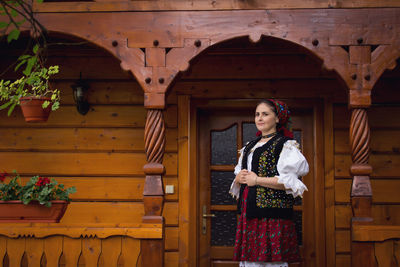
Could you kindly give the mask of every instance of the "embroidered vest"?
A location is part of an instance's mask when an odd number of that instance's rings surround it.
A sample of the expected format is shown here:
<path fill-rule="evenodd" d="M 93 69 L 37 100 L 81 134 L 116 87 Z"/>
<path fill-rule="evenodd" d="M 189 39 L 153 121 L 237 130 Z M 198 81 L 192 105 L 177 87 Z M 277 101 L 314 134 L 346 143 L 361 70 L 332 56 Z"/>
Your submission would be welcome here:
<path fill-rule="evenodd" d="M 248 188 L 247 205 L 247 218 L 276 218 L 291 219 L 293 214 L 293 207 L 294 199 L 291 194 L 286 194 L 285 190 L 280 190 L 268 188 L 260 186 L 253 186 Z M 256 170 L 258 176 L 263 177 L 273 177 L 279 175 L 277 168 L 277 163 L 284 144 L 289 138 L 278 134 L 272 138 L 265 144 L 254 150 L 252 162 L 252 170 Z M 247 159 L 251 149 L 256 145 L 260 138 L 258 138 L 246 145 L 243 154 L 242 169 L 247 169 Z M 238 212 L 241 208 L 242 193 L 247 185 L 242 185 L 238 206 Z"/>

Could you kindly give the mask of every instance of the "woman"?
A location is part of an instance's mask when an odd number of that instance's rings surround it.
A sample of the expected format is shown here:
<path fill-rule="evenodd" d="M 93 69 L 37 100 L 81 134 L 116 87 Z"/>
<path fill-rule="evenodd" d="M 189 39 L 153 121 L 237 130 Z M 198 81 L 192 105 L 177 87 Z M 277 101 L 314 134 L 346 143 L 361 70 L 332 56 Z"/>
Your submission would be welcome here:
<path fill-rule="evenodd" d="M 241 155 L 238 164 L 235 168 L 235 179 L 232 183 L 230 193 L 238 199 L 238 211 L 240 215 L 237 227 L 234 254 L 234 260 L 240 261 L 240 266 L 266 266 L 270 267 L 287 266 L 289 262 L 299 261 L 299 252 L 294 222 L 292 220 L 294 198 L 302 195 L 307 188 L 297 177 L 308 174 L 308 165 L 306 160 L 299 150 L 299 145 L 293 138 L 293 133 L 287 128 L 290 120 L 287 105 L 280 101 L 270 99 L 262 101 L 257 105 L 255 115 L 255 123 L 260 135 L 259 137 L 249 143 L 240 151 Z"/>

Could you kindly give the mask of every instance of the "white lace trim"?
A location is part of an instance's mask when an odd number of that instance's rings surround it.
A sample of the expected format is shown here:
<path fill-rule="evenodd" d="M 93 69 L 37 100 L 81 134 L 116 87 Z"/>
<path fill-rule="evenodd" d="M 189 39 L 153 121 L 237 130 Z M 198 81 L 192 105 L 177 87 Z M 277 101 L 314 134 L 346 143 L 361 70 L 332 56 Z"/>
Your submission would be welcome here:
<path fill-rule="evenodd" d="M 239 267 L 288 267 L 288 263 L 284 262 L 257 262 L 241 261 L 239 265 Z"/>

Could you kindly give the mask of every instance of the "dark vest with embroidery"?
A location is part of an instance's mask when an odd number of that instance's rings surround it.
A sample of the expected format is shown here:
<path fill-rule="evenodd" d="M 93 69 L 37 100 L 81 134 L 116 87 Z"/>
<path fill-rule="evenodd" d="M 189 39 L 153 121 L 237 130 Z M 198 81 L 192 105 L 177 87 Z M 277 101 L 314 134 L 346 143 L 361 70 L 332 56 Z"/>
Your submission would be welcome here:
<path fill-rule="evenodd" d="M 286 194 L 285 190 L 279 190 L 258 186 L 248 187 L 247 206 L 246 218 L 273 218 L 292 219 L 294 198 L 291 194 Z M 271 138 L 266 144 L 254 150 L 252 161 L 252 169 L 259 177 L 273 177 L 279 175 L 277 169 L 277 165 L 281 151 L 285 142 L 292 139 L 279 134 Z M 256 145 L 260 138 L 257 138 L 247 144 L 243 152 L 242 169 L 247 169 L 247 159 L 251 149 Z M 238 204 L 238 211 L 241 212 L 241 204 L 243 191 L 247 185 L 241 185 L 240 196 Z"/>

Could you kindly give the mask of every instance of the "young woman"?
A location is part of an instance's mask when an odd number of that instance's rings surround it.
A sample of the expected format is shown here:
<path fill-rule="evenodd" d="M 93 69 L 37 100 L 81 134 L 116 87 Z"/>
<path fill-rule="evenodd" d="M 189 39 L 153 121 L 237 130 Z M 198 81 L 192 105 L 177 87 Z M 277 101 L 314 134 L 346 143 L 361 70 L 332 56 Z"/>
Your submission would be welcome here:
<path fill-rule="evenodd" d="M 240 150 L 241 154 L 235 170 L 236 177 L 231 186 L 230 193 L 238 199 L 238 211 L 240 215 L 237 227 L 234 254 L 234 260 L 240 261 L 240 267 L 251 266 L 285 267 L 290 262 L 299 261 L 299 251 L 294 223 L 292 219 L 294 198 L 302 195 L 307 188 L 298 177 L 308 174 L 308 163 L 300 151 L 298 143 L 293 138 L 292 132 L 288 129 L 289 119 L 289 112 L 286 104 L 280 101 L 270 99 L 262 101 L 257 105 L 255 113 L 255 123 L 260 135 Z"/>

